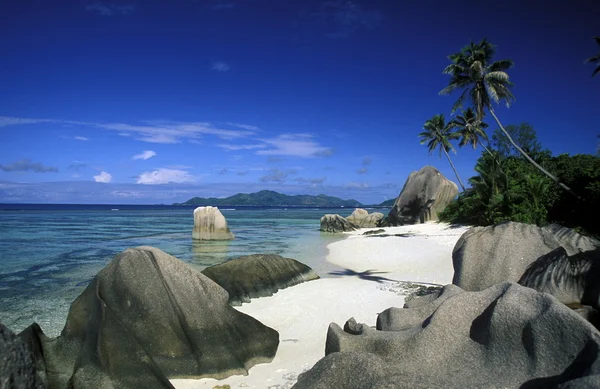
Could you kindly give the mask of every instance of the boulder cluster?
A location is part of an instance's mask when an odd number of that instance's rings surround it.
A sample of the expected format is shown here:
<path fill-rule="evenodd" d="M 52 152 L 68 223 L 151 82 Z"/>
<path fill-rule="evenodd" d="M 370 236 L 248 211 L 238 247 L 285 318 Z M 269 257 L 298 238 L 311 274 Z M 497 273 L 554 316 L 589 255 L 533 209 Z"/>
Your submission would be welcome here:
<path fill-rule="evenodd" d="M 600 291 L 600 242 L 558 225 L 543 227 L 510 222 L 494 226 L 471 229 L 464 233 L 455 246 L 452 257 L 455 271 L 453 283 L 429 295 L 407 299 L 403 308 L 390 308 L 378 315 L 375 329 L 357 322 L 352 318 L 342 327 L 332 322 L 327 333 L 324 357 L 313 368 L 299 376 L 295 389 L 358 388 L 591 388 L 600 387 L 600 333 L 597 329 Z"/>
<path fill-rule="evenodd" d="M 360 208 L 355 209 L 351 215 L 345 218 L 337 214 L 327 214 L 322 217 L 320 221 L 320 230 L 326 232 L 338 233 L 358 230 L 360 228 L 369 228 L 378 226 L 380 222 L 384 217 L 383 213 L 375 212 L 369 214 L 367 210 Z"/>
<path fill-rule="evenodd" d="M 223 378 L 236 374 L 246 375 L 255 364 L 271 362 L 279 346 L 279 333 L 251 317 L 238 311 L 229 304 L 230 296 L 226 288 L 235 292 L 234 300 L 247 301 L 249 297 L 269 295 L 282 288 L 319 277 L 307 267 L 292 259 L 275 256 L 252 256 L 214 267 L 208 272 L 216 281 L 192 268 L 182 261 L 156 248 L 139 246 L 122 252 L 100 271 L 71 306 L 64 328 L 58 338 L 47 338 L 36 322 L 16 336 L 0 324 L 0 388 L 43 388 L 172 388 L 169 378 Z"/>

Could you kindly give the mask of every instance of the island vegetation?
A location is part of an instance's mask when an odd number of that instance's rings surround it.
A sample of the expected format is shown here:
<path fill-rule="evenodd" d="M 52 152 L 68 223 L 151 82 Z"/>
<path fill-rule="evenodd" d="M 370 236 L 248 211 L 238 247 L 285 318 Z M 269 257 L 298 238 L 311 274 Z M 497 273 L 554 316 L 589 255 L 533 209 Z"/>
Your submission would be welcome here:
<path fill-rule="evenodd" d="M 533 125 L 526 123 L 503 126 L 495 112 L 493 103 L 504 103 L 509 107 L 515 99 L 510 89 L 513 85 L 507 72 L 514 64 L 511 60 L 492 61 L 495 51 L 494 45 L 484 39 L 478 43 L 471 42 L 459 52 L 449 56 L 451 63 L 442 72 L 451 76 L 449 83 L 439 94 L 444 95 L 457 91 L 462 92 L 450 111 L 454 114 L 458 109 L 463 113 L 446 123 L 443 114 L 438 114 L 427 120 L 419 136 L 422 144 L 427 143 L 429 153 L 439 148 L 439 154 L 445 154 L 463 191 L 439 216 L 440 220 L 455 223 L 485 226 L 507 221 L 512 221 L 542 225 L 556 223 L 598 236 L 600 232 L 599 224 L 592 215 L 600 214 L 600 155 L 582 154 L 575 155 L 563 154 L 554 156 L 550 150 L 544 148 L 538 138 Z M 466 189 L 452 162 L 449 151 L 457 152 L 452 141 L 458 141 L 458 147 L 471 146 L 474 150 L 479 144 L 484 149 L 475 166 L 476 175 L 468 179 L 470 186 Z M 483 121 L 487 112 L 492 116 L 497 126 L 490 140 L 486 131 L 489 126 Z M 599 62 L 597 55 L 586 62 Z M 594 70 L 593 76 L 600 70 L 600 66 Z M 600 38 L 595 39 L 600 45 Z"/>
<path fill-rule="evenodd" d="M 195 197 L 183 203 L 177 203 L 173 205 L 194 206 L 292 206 L 315 207 L 361 207 L 366 206 L 354 199 L 346 200 L 337 197 L 321 194 L 317 196 L 305 195 L 286 195 L 274 191 L 262 190 L 258 192 L 246 194 L 244 193 L 239 193 L 235 195 L 223 198 L 217 198 L 213 197 L 207 198 Z"/>

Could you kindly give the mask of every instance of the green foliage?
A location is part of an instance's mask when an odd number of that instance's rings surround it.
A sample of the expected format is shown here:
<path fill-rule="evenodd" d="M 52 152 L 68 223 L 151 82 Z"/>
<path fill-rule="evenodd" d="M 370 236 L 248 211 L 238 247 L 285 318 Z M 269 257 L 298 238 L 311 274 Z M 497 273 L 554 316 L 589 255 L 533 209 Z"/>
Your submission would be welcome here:
<path fill-rule="evenodd" d="M 557 223 L 593 234 L 600 234 L 600 223 L 590 215 L 600 214 L 600 157 L 589 155 L 571 155 L 565 154 L 553 157 L 543 153 L 539 158 L 542 165 L 556 174 L 558 178 L 582 195 L 583 200 L 579 200 L 552 183 L 553 182 L 525 160 L 516 156 L 505 157 L 496 151 L 492 151 L 493 156 L 485 153 L 479 158 L 475 169 L 478 174 L 469 180 L 472 187 L 464 192 L 439 215 L 440 220 L 449 222 L 484 226 L 506 221 L 513 221 L 541 225 Z"/>
<path fill-rule="evenodd" d="M 542 146 L 537 137 L 534 127 L 528 123 L 524 122 L 519 125 L 509 125 L 504 128 L 506 130 L 520 148 L 532 157 L 542 152 Z M 500 152 L 504 156 L 519 156 L 521 155 L 515 147 L 510 142 L 508 138 L 500 129 L 496 129 L 492 136 L 491 146 Z"/>

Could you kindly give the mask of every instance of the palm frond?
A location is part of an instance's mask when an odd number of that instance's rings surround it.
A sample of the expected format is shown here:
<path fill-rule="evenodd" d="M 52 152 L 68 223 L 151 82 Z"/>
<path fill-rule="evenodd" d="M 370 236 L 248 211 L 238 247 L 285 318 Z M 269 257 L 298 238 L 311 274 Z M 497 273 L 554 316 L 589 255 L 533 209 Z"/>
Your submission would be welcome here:
<path fill-rule="evenodd" d="M 500 71 L 504 71 L 508 70 L 512 67 L 514 66 L 514 61 L 510 60 L 498 60 L 489 65 L 488 70 L 490 72 Z"/>

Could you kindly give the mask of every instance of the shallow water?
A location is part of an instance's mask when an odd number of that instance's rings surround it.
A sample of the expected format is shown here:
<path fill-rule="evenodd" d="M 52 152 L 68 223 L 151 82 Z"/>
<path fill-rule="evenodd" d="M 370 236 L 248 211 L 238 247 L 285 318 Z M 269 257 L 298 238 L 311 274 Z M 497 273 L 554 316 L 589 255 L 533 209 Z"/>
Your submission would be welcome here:
<path fill-rule="evenodd" d="M 0 321 L 15 331 L 21 331 L 36 320 L 48 336 L 56 336 L 62 330 L 71 302 L 80 294 L 90 281 L 115 255 L 129 247 L 148 245 L 156 247 L 188 263 L 199 270 L 242 255 L 261 253 L 273 253 L 299 260 L 316 270 L 323 277 L 334 267 L 325 262 L 326 245 L 343 237 L 318 231 L 320 217 L 326 213 L 337 213 L 347 217 L 353 209 L 247 208 L 221 209 L 236 237 L 235 241 L 194 243 L 191 238 L 193 223 L 193 208 L 158 206 L 20 206 L 0 204 L 0 296 Z"/>

